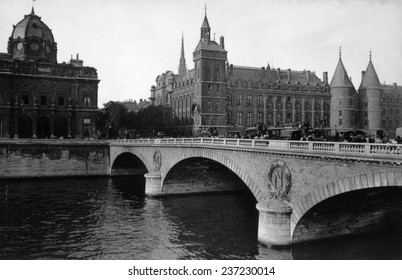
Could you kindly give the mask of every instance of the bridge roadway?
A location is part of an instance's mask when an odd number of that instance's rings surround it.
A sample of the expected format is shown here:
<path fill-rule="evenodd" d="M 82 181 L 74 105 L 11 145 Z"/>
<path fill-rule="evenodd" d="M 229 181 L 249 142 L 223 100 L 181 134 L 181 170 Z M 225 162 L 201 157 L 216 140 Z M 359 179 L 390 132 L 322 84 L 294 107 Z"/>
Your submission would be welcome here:
<path fill-rule="evenodd" d="M 163 183 L 172 168 L 191 158 L 204 158 L 218 163 L 230 170 L 241 179 L 255 197 L 259 214 L 258 239 L 264 243 L 276 245 L 287 245 L 306 240 L 324 238 L 332 236 L 363 232 L 373 224 L 380 223 L 380 216 L 396 212 L 388 207 L 386 213 L 378 209 L 362 210 L 362 207 L 353 210 L 353 215 L 349 213 L 340 214 L 337 218 L 343 222 L 326 221 L 321 216 L 315 220 L 325 224 L 312 229 L 310 223 L 302 218 L 319 216 L 313 209 L 331 199 L 348 193 L 359 194 L 363 197 L 378 193 L 382 190 L 394 190 L 402 186 L 402 145 L 394 144 L 385 144 L 272 140 L 215 138 L 182 138 L 172 139 L 164 138 L 162 139 L 134 139 L 110 141 L 110 173 L 116 159 L 127 153 L 135 156 L 146 167 L 146 194 L 150 196 L 174 192 Z M 374 203 L 376 205 L 387 205 L 382 201 Z M 356 204 L 366 204 L 363 199 Z"/>

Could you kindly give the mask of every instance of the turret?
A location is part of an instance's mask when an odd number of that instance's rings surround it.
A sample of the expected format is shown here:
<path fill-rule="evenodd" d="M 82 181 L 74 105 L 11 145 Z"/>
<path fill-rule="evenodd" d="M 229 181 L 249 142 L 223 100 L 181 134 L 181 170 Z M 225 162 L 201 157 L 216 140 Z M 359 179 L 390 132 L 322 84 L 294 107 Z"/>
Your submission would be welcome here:
<path fill-rule="evenodd" d="M 356 127 L 355 118 L 357 95 L 356 91 L 351 81 L 343 64 L 341 57 L 341 50 L 340 48 L 339 56 L 339 60 L 335 71 L 330 84 L 331 92 L 332 96 L 331 101 L 331 110 L 330 125 L 332 134 L 343 131 L 354 130 Z"/>
<path fill-rule="evenodd" d="M 382 102 L 383 90 L 380 83 L 376 72 L 371 59 L 371 53 L 370 51 L 369 62 L 366 71 L 362 71 L 362 80 L 359 89 L 359 97 L 360 113 L 359 117 L 360 123 L 360 128 L 364 129 L 370 134 L 374 135 L 378 132 L 376 131 L 381 129 L 382 125 Z"/>

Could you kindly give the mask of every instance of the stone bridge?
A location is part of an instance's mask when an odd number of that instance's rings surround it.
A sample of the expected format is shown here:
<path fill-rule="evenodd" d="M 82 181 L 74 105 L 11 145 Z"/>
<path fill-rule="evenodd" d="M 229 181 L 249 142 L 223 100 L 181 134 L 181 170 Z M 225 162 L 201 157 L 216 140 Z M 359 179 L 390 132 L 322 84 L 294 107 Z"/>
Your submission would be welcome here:
<path fill-rule="evenodd" d="M 178 139 L 151 139 L 117 140 L 110 142 L 110 173 L 114 174 L 114 168 L 118 162 L 123 162 L 139 174 L 145 174 L 147 195 L 227 190 L 225 187 L 219 188 L 209 183 L 204 186 L 196 183 L 198 175 L 187 170 L 188 166 L 207 160 L 216 165 L 229 174 L 224 178 L 240 180 L 254 196 L 259 214 L 258 238 L 264 243 L 276 245 L 287 245 L 302 241 L 363 232 L 390 225 L 397 219 L 402 217 L 400 203 L 402 180 L 402 145 L 334 142 L 317 142 L 249 139 L 199 138 L 180 138 Z M 175 182 L 174 177 L 187 178 L 187 182 Z M 175 176 L 171 175 L 176 170 Z"/>

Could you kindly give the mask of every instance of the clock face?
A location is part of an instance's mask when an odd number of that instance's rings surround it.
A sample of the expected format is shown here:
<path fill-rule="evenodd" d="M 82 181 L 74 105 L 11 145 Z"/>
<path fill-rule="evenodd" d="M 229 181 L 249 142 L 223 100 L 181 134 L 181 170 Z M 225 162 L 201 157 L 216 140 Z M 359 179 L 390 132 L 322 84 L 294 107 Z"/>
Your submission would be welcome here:
<path fill-rule="evenodd" d="M 17 50 L 21 50 L 23 46 L 22 42 L 19 42 L 16 47 Z"/>
<path fill-rule="evenodd" d="M 35 51 L 39 50 L 39 46 L 40 47 L 38 43 L 36 42 L 32 42 L 30 46 L 31 50 Z"/>

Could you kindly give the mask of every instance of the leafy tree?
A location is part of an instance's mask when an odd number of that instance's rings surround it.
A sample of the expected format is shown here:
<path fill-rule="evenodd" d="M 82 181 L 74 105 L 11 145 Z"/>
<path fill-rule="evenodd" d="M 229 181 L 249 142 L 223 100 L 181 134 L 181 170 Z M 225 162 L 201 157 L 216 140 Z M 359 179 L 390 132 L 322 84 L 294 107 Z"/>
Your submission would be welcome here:
<path fill-rule="evenodd" d="M 99 112 L 97 126 L 104 138 L 109 138 L 126 137 L 126 131 L 132 132 L 135 131 L 136 136 L 140 134 L 147 137 L 152 137 L 156 136 L 158 132 L 163 132 L 168 135 L 172 136 L 176 136 L 176 129 L 179 124 L 178 120 L 174 115 L 172 108 L 167 106 L 149 106 L 140 110 L 137 113 L 133 111 L 128 112 L 127 106 L 119 102 L 109 101 Z M 129 135 L 134 137 L 134 133 Z"/>
<path fill-rule="evenodd" d="M 107 102 L 109 103 L 104 104 L 104 108 L 100 110 L 98 115 L 97 126 L 103 135 L 109 138 L 113 138 L 118 137 L 119 131 L 123 126 L 126 122 L 128 110 L 122 103 L 111 101 Z"/>

